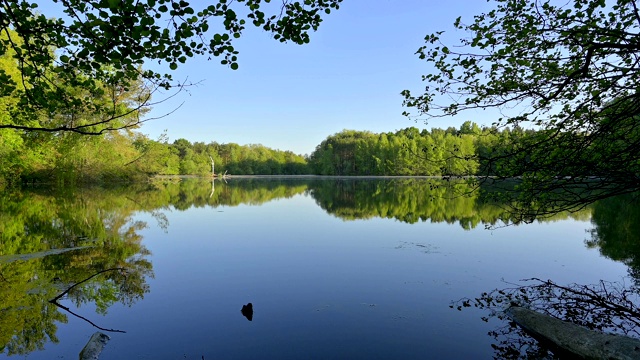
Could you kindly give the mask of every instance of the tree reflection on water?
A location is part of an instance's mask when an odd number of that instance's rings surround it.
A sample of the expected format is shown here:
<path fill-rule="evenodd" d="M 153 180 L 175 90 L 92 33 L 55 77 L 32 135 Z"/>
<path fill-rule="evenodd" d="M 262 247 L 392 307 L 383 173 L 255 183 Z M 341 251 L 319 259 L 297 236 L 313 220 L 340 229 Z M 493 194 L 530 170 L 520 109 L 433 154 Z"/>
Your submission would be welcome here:
<path fill-rule="evenodd" d="M 161 229 L 170 226 L 164 212 L 169 209 L 181 211 L 194 207 L 236 206 L 242 204 L 258 205 L 269 201 L 301 195 L 311 196 L 327 213 L 345 220 L 381 217 L 412 223 L 422 221 L 456 223 L 465 229 L 513 222 L 504 206 L 484 201 L 481 194 L 473 193 L 464 182 L 439 182 L 435 180 L 398 179 L 381 181 L 327 180 L 278 180 L 232 179 L 227 183 L 219 182 L 212 188 L 210 180 L 164 181 L 136 186 L 52 192 L 46 188 L 0 194 L 0 337 L 0 354 L 23 355 L 43 348 L 47 342 L 58 342 L 56 335 L 59 323 L 67 323 L 71 312 L 100 327 L 100 317 L 87 312 L 86 308 L 94 308 L 98 315 L 106 315 L 113 304 L 133 305 L 151 291 L 148 280 L 154 276 L 149 250 L 143 244 L 141 230 L 150 225 L 136 219 L 136 212 L 149 213 Z M 628 284 L 602 282 L 594 285 L 564 285 L 544 280 L 534 280 L 485 293 L 477 298 L 459 300 L 452 307 L 478 307 L 489 310 L 488 317 L 505 318 L 501 310 L 508 304 L 515 302 L 589 328 L 638 336 L 638 286 L 640 275 L 640 208 L 635 200 L 628 198 L 602 201 L 577 213 L 560 213 L 554 219 L 591 217 L 594 227 L 586 246 L 600 249 L 602 255 L 627 264 L 632 281 Z M 554 355 L 509 322 L 500 326 L 490 333 L 495 339 L 494 347 L 497 358 L 542 358 Z M 253 312 L 242 311 L 250 321 Z"/>
<path fill-rule="evenodd" d="M 135 212 L 149 212 L 160 227 L 165 229 L 170 225 L 164 213 L 170 206 L 178 210 L 204 206 L 234 206 L 245 203 L 256 204 L 301 193 L 307 188 L 304 184 L 283 184 L 279 182 L 243 182 L 236 186 L 218 186 L 217 191 L 211 192 L 210 182 L 196 180 L 179 182 L 172 181 L 113 188 L 76 189 L 56 192 L 46 188 L 0 193 L 0 330 L 0 353 L 8 355 L 23 355 L 43 348 L 47 342 L 59 342 L 56 335 L 59 323 L 67 323 L 69 314 L 76 316 L 103 330 L 122 331 L 118 329 L 101 328 L 98 321 L 82 310 L 90 303 L 98 315 L 106 315 L 110 307 L 117 303 L 131 307 L 151 291 L 146 279 L 153 278 L 154 274 L 149 251 L 142 243 L 140 231 L 148 226 L 146 222 L 135 220 Z"/>
<path fill-rule="evenodd" d="M 590 231 L 591 238 L 584 242 L 590 248 L 598 248 L 603 256 L 622 262 L 628 266 L 629 279 L 615 282 L 601 280 L 598 284 L 558 284 L 551 280 L 544 280 L 535 278 L 523 280 L 521 284 L 510 284 L 506 287 L 483 293 L 476 298 L 466 298 L 453 302 L 450 307 L 459 310 L 472 307 L 486 310 L 488 314 L 481 319 L 488 322 L 491 317 L 501 320 L 500 325 L 489 333 L 495 340 L 492 346 L 495 352 L 495 358 L 504 359 L 537 359 L 556 358 L 560 351 L 553 351 L 545 344 L 540 343 L 509 319 L 504 310 L 510 306 L 523 306 L 541 313 L 593 330 L 624 335 L 640 339 L 640 208 L 638 198 L 626 196 L 602 200 L 592 206 L 592 223 L 595 227 Z"/>
<path fill-rule="evenodd" d="M 131 218 L 136 206 L 117 192 L 102 190 L 62 193 L 51 195 L 34 192 L 16 192 L 1 195 L 0 204 L 0 269 L 2 286 L 0 286 L 0 350 L 8 355 L 23 354 L 42 349 L 48 341 L 58 342 L 56 335 L 58 323 L 66 323 L 69 319 L 56 303 L 50 301 L 68 289 L 61 300 L 79 309 L 87 304 L 94 304 L 97 313 L 106 314 L 109 307 L 116 303 L 120 303 L 131 306 L 150 291 L 146 280 L 153 276 L 152 264 L 148 259 L 150 253 L 141 243 L 142 237 L 137 233 L 147 225 Z M 48 250 L 78 248 L 65 252 L 46 255 Z M 105 272 L 97 276 L 92 276 L 105 270 L 118 268 L 123 270 Z M 72 285 L 90 277 L 91 279 L 69 289 Z"/>

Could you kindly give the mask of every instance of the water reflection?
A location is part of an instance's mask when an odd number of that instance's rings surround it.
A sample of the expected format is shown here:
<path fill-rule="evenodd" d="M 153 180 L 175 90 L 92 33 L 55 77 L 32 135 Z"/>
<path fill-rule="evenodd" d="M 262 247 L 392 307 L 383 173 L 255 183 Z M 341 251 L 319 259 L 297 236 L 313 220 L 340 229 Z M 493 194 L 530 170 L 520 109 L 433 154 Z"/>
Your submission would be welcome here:
<path fill-rule="evenodd" d="M 460 310 L 471 307 L 483 309 L 488 311 L 483 320 L 487 321 L 493 316 L 502 321 L 495 329 L 488 333 L 495 339 L 493 346 L 496 359 L 551 359 L 561 355 L 565 358 L 574 358 L 564 349 L 555 347 L 548 343 L 541 343 L 511 320 L 504 311 L 508 306 L 522 306 L 550 316 L 588 329 L 628 336 L 640 340 L 640 203 L 638 197 L 634 195 L 615 197 L 599 201 L 591 207 L 593 229 L 589 233 L 590 238 L 585 241 L 588 248 L 598 248 L 603 256 L 622 262 L 628 266 L 630 281 L 601 281 L 596 284 L 559 284 L 551 280 L 531 279 L 519 284 L 510 284 L 506 287 L 486 292 L 473 299 L 465 298 L 453 303 L 450 307 Z M 632 357 L 637 354 L 625 354 Z"/>
<path fill-rule="evenodd" d="M 622 262 L 629 267 L 629 275 L 637 281 L 640 277 L 640 203 L 636 196 L 622 196 L 599 201 L 593 206 L 592 219 L 594 227 L 590 234 L 591 238 L 585 242 L 589 248 L 598 248 L 602 255 L 617 261 Z"/>
<path fill-rule="evenodd" d="M 493 346 L 495 359 L 553 359 L 558 357 L 570 359 L 577 357 L 568 350 L 574 348 L 556 344 L 540 334 L 548 333 L 555 328 L 544 319 L 559 319 L 582 328 L 612 334 L 622 335 L 640 339 L 640 296 L 638 288 L 622 282 L 601 281 L 597 284 L 558 284 L 551 280 L 532 278 L 517 284 L 483 293 L 476 298 L 471 299 L 467 298 L 456 301 L 450 307 L 460 310 L 473 307 L 485 310 L 488 314 L 482 318 L 485 322 L 494 317 L 500 320 L 499 325 L 488 333 L 494 340 Z M 535 313 L 544 315 L 542 321 L 534 322 L 533 326 L 520 327 L 508 312 L 511 307 L 520 307 L 535 311 Z M 606 349 L 599 349 L 600 344 L 592 339 L 584 339 L 583 344 L 592 343 L 591 355 L 587 358 L 599 358 L 598 353 Z M 637 354 L 624 354 L 634 359 Z"/>
<path fill-rule="evenodd" d="M 466 231 L 481 225 L 486 227 L 517 222 L 506 205 L 488 201 L 481 191 L 476 191 L 476 187 L 464 181 L 445 181 L 433 179 L 399 179 L 382 181 L 374 180 L 365 181 L 350 179 L 341 179 L 310 182 L 309 187 L 318 205 L 328 213 L 346 220 L 377 218 L 389 218 L 408 223 L 415 223 L 421 221 L 429 221 L 435 223 L 445 222 L 449 224 L 458 224 Z M 590 209 L 573 212 L 563 212 L 541 221 L 555 221 L 568 218 L 584 220 L 589 219 Z"/>
<path fill-rule="evenodd" d="M 158 181 L 154 183 L 155 189 L 155 208 L 170 206 L 178 210 L 186 210 L 193 207 L 198 208 L 206 206 L 237 206 L 242 204 L 253 205 L 259 205 L 273 200 L 290 198 L 305 191 L 307 187 L 307 181 L 291 180 L 263 180 L 253 179 L 231 180 L 227 183 L 218 181 L 212 192 L 211 181 L 196 179 L 189 179 L 182 181 Z"/>
<path fill-rule="evenodd" d="M 142 238 L 136 233 L 147 225 L 131 219 L 131 215 L 138 207 L 120 193 L 103 190 L 50 195 L 38 192 L 17 192 L 1 195 L 0 202 L 0 280 L 0 350 L 8 355 L 26 354 L 43 348 L 45 343 L 58 341 L 56 334 L 58 324 L 68 322 L 67 314 L 59 307 L 61 302 L 78 309 L 89 303 L 94 305 L 97 314 L 105 314 L 113 303 L 132 305 L 150 291 L 146 279 L 153 276 L 152 263 L 148 260 L 149 252 L 141 243 Z M 94 277 L 95 274 L 115 267 L 127 272 L 112 271 Z M 91 278 L 77 286 L 71 286 L 86 278 Z M 65 296 L 57 300 L 58 295 L 67 289 Z"/>
<path fill-rule="evenodd" d="M 409 224 L 424 222 L 455 224 L 465 230 L 513 221 L 503 205 L 486 202 L 463 182 L 440 183 L 435 180 L 400 179 L 383 181 L 329 180 L 277 180 L 231 179 L 228 183 L 197 180 L 179 181 L 163 181 L 131 187 L 53 193 L 46 189 L 0 194 L 0 330 L 0 355 L 23 355 L 42 348 L 49 342 L 57 342 L 58 326 L 71 320 L 69 314 L 55 302 L 101 327 L 103 318 L 115 304 L 133 305 L 139 302 L 152 290 L 149 284 L 154 275 L 150 252 L 142 243 L 142 230 L 149 226 L 167 229 L 171 227 L 167 214 L 171 211 L 182 212 L 196 208 L 218 208 L 242 205 L 259 205 L 303 195 L 312 198 L 326 213 L 343 220 L 390 219 Z M 563 213 L 550 220 L 592 218 L 594 228 L 586 246 L 598 249 L 605 256 L 625 263 L 634 279 L 640 279 L 640 211 L 637 205 L 620 199 L 610 199 L 577 213 Z M 449 255 L 437 247 L 400 239 L 401 246 L 416 247 L 423 253 Z M 253 304 L 242 305 L 241 314 L 250 322 L 253 317 Z M 319 282 L 332 290 L 334 282 L 314 273 Z M 136 220 L 139 212 L 151 214 L 150 223 Z M 260 314 L 266 314 L 266 303 L 251 295 L 250 300 L 260 302 Z M 388 271 L 379 270 L 378 278 L 392 277 Z M 261 325 L 268 316 L 261 316 L 262 320 L 251 324 L 251 329 Z M 237 317 L 237 301 L 231 307 L 229 313 Z M 293 275 L 283 268 L 283 279 Z M 50 302 L 64 292 L 63 298 Z"/>
<path fill-rule="evenodd" d="M 110 268 L 98 272 L 84 279 L 69 286 L 69 287 L 54 298 L 48 301 L 61 309 L 78 318 L 83 320 L 90 324 L 94 327 L 104 331 L 113 332 L 125 333 L 125 331 L 116 329 L 111 329 L 103 328 L 87 318 L 74 312 L 68 307 L 60 303 L 59 301 L 80 286 L 85 283 L 96 277 L 109 272 L 116 272 L 125 277 L 129 274 L 126 268 Z M 54 281 L 59 283 L 61 280 L 58 278 L 54 278 Z M 126 277 L 123 281 L 126 281 Z"/>

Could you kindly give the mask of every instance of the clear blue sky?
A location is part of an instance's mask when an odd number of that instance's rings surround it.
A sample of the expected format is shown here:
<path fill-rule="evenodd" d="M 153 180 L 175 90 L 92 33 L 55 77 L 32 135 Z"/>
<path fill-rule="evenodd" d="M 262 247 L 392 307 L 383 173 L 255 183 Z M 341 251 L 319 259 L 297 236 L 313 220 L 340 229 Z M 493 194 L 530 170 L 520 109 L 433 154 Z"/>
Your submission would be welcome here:
<path fill-rule="evenodd" d="M 219 64 L 219 59 L 192 58 L 173 73 L 176 79 L 203 80 L 200 85 L 153 108 L 148 117 L 161 116 L 183 103 L 182 107 L 167 117 L 145 123 L 140 131 L 156 139 L 165 129 L 171 141 L 182 137 L 193 141 L 248 144 L 252 143 L 303 154 L 312 152 L 316 145 L 328 136 L 344 129 L 367 130 L 374 132 L 393 131 L 411 126 L 420 128 L 458 126 L 466 119 L 489 125 L 495 119 L 486 113 L 465 113 L 456 118 L 432 120 L 427 124 L 412 121 L 402 115 L 402 97 L 398 94 L 404 89 L 418 91 L 422 88 L 421 75 L 428 71 L 428 65 L 413 54 L 424 42 L 424 35 L 445 29 L 452 40 L 465 35 L 452 31 L 455 17 L 462 16 L 464 23 L 472 23 L 473 16 L 490 10 L 494 5 L 478 0 L 427 1 L 423 0 L 344 0 L 340 10 L 326 16 L 318 31 L 311 35 L 311 43 L 306 45 L 282 44 L 270 38 L 269 34 L 254 28 L 248 29 L 234 45 L 239 52 L 239 70 L 235 71 Z M 48 1 L 39 1 L 41 11 L 47 14 Z M 198 9 L 200 1 L 191 2 Z"/>

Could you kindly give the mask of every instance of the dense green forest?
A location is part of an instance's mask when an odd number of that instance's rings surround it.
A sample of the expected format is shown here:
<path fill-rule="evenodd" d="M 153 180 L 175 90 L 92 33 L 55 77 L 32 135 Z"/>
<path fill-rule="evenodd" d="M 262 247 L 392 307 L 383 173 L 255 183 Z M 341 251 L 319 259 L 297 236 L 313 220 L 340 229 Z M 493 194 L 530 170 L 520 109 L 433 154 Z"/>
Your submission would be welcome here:
<path fill-rule="evenodd" d="M 24 182 L 50 182 L 65 185 L 84 183 L 96 184 L 140 180 L 155 174 L 211 174 L 212 160 L 217 166 L 216 172 L 240 174 L 299 174 L 308 172 L 304 158 L 289 151 L 273 150 L 260 145 L 246 145 L 190 142 L 184 139 L 179 139 L 169 144 L 165 139 L 153 140 L 140 132 L 140 127 L 150 109 L 150 100 L 153 90 L 141 80 L 133 80 L 125 84 L 115 84 L 93 79 L 91 89 L 82 82 L 66 82 L 58 76 L 64 67 L 52 62 L 43 72 L 52 86 L 60 91 L 59 98 L 48 99 L 45 105 L 35 108 L 25 107 L 25 95 L 30 89 L 21 81 L 23 74 L 16 48 L 0 53 L 0 71 L 4 81 L 13 85 L 0 98 L 0 171 L 0 185 L 17 184 Z M 16 32 L 8 29 L 0 35 L 1 43 L 22 41 Z M 67 102 L 62 96 L 69 93 L 82 98 L 81 102 Z M 106 115 L 95 109 L 110 109 Z"/>
<path fill-rule="evenodd" d="M 564 3 L 497 0 L 494 10 L 475 16 L 473 22 L 455 20 L 454 27 L 465 35 L 453 44 L 438 31 L 427 35 L 415 55 L 429 63 L 419 91 L 402 90 L 406 114 L 414 120 L 454 117 L 469 109 L 493 109 L 501 114 L 493 127 L 481 127 L 469 120 L 459 128 L 406 129 L 382 133 L 347 129 L 327 137 L 310 154 L 301 155 L 256 144 L 244 145 L 178 139 L 170 142 L 167 135 L 155 140 L 142 133 L 159 90 L 181 91 L 188 84 L 173 80 L 171 74 L 142 68 L 151 60 L 174 70 L 195 56 L 218 57 L 222 65 L 238 69 L 238 52 L 232 44 L 243 34 L 247 22 L 281 42 L 309 43 L 309 32 L 317 29 L 324 16 L 339 8 L 341 0 L 290 1 L 260 7 L 260 0 L 240 2 L 220 0 L 203 9 L 192 8 L 188 2 L 128 2 L 71 0 L 59 2 L 70 21 L 39 14 L 38 5 L 22 1 L 5 1 L 0 12 L 0 255 L 0 296 L 0 351 L 10 355 L 26 354 L 56 340 L 57 326 L 72 317 L 53 301 L 67 288 L 67 300 L 83 312 L 91 308 L 103 314 L 115 304 L 133 305 L 149 292 L 148 280 L 154 276 L 150 254 L 142 242 L 142 229 L 150 225 L 134 219 L 137 212 L 149 212 L 161 228 L 169 226 L 164 210 L 259 204 L 283 197 L 310 196 L 325 212 L 346 221 L 377 217 L 412 223 L 423 221 L 457 223 L 466 230 L 484 226 L 566 218 L 591 219 L 594 228 L 584 244 L 626 265 L 637 289 L 640 277 L 637 192 L 640 188 L 640 100 L 638 63 L 640 13 L 634 0 L 575 0 Z M 332 180 L 220 181 L 212 178 L 178 182 L 154 175 L 208 175 L 217 174 L 244 175 L 291 175 L 310 174 L 340 176 Z M 405 179 L 356 182 L 341 176 L 435 176 L 447 179 Z M 454 179 L 471 175 L 491 177 L 479 182 Z M 577 314 L 573 300 L 561 314 Z M 110 185 L 99 190 L 75 185 Z M 159 25 L 168 19 L 173 26 Z M 134 185 L 119 188 L 124 181 Z"/>
<path fill-rule="evenodd" d="M 5 16 L 0 42 L 0 184 L 43 181 L 64 184 L 139 180 L 155 174 L 207 174 L 216 162 L 220 173 L 247 174 L 401 175 L 490 175 L 502 178 L 520 178 L 519 191 L 503 193 L 525 217 L 536 217 L 538 204 L 564 210 L 593 203 L 601 198 L 636 192 L 640 141 L 636 125 L 639 114 L 636 63 L 638 10 L 633 1 L 620 0 L 611 13 L 602 1 L 575 1 L 573 13 L 547 3 L 542 12 L 525 4 L 508 2 L 487 15 L 476 17 L 474 24 L 453 23 L 456 28 L 470 34 L 453 46 L 442 45 L 439 32 L 425 36 L 425 44 L 415 51 L 419 58 L 436 65 L 422 78 L 428 85 L 419 92 L 402 90 L 407 115 L 415 120 L 454 116 L 466 110 L 495 108 L 501 112 L 494 121 L 495 127 L 481 129 L 469 121 L 459 129 L 404 130 L 380 134 L 346 130 L 326 138 L 308 158 L 255 145 L 215 144 L 192 144 L 182 139 L 170 143 L 151 139 L 138 132 L 153 105 L 160 89 L 182 91 L 187 84 L 173 81 L 171 74 L 142 68 L 148 58 L 174 69 L 196 55 L 220 57 L 223 65 L 238 69 L 238 51 L 230 44 L 241 36 L 247 20 L 282 42 L 309 43 L 309 31 L 317 29 L 324 15 L 338 9 L 341 0 L 295 2 L 261 7 L 258 1 L 232 5 L 225 0 L 198 12 L 186 2 L 174 3 L 171 10 L 160 3 L 123 3 L 116 7 L 110 2 L 65 1 L 62 7 L 71 22 L 38 14 L 38 4 L 8 1 L 0 12 Z M 214 18 L 221 21 L 225 31 L 215 34 L 209 43 L 203 40 Z M 156 26 L 156 19 L 178 20 L 172 30 Z M 287 9 L 286 18 L 265 15 Z M 560 17 L 567 25 L 547 27 Z M 518 30 L 508 24 L 524 22 L 528 25 Z M 593 176 L 599 178 L 601 186 L 594 188 Z M 596 63 L 607 65 L 602 69 L 592 70 Z M 440 94 L 452 100 L 439 103 Z M 539 130 L 522 131 L 522 125 Z M 90 14 L 87 20 L 75 14 Z M 608 30 L 620 26 L 615 35 Z M 184 14 L 196 14 L 185 21 Z M 570 59 L 584 59 L 581 65 Z M 555 36 L 540 36 L 547 31 Z"/>
<path fill-rule="evenodd" d="M 269 175 L 282 174 L 293 175 L 309 173 L 305 157 L 290 152 L 271 149 L 261 145 L 239 145 L 234 143 L 220 144 L 214 142 L 207 144 L 201 142 L 191 143 L 183 138 L 170 143 L 152 140 L 142 134 L 129 130 L 110 133 L 99 137 L 81 135 L 70 133 L 56 135 L 48 133 L 28 134 L 18 130 L 4 129 L 0 131 L 0 148 L 3 154 L 0 158 L 0 183 L 9 184 L 40 182 L 56 183 L 60 185 L 87 184 L 104 184 L 116 182 L 145 180 L 150 176 L 158 174 L 171 175 L 206 175 L 212 173 L 212 160 L 217 174 L 242 174 L 246 175 L 259 174 Z"/>
<path fill-rule="evenodd" d="M 309 174 L 332 175 L 412 175 L 435 176 L 491 174 L 499 169 L 488 161 L 512 148 L 534 132 L 515 127 L 495 128 L 480 127 L 469 120 L 459 128 L 422 130 L 412 127 L 394 132 L 376 134 L 365 131 L 344 130 L 328 137 L 307 157 L 288 151 L 274 150 L 261 145 L 247 145 L 194 142 L 181 138 L 169 143 L 166 136 L 156 140 L 142 134 L 140 127 L 150 108 L 150 100 L 153 90 L 140 80 L 132 81 L 124 85 L 95 81 L 96 88 L 86 89 L 83 83 L 66 83 L 56 77 L 59 67 L 53 63 L 49 69 L 52 84 L 91 101 L 67 106 L 63 112 L 58 107 L 54 113 L 45 107 L 27 112 L 20 111 L 25 88 L 20 86 L 21 70 L 14 49 L 0 56 L 0 70 L 15 84 L 11 92 L 2 97 L 0 105 L 0 119 L 2 123 L 18 125 L 27 123 L 29 128 L 0 128 L 0 185 L 45 182 L 68 186 L 76 184 L 102 184 L 146 179 L 156 174 L 173 175 L 207 175 L 212 173 L 238 175 L 290 175 Z M 111 107 L 110 114 L 105 120 L 94 109 Z M 19 39 L 15 33 L 9 31 L 0 35 L 5 39 L 11 36 Z"/>
<path fill-rule="evenodd" d="M 468 120 L 459 128 L 420 130 L 412 127 L 400 131 L 378 134 L 365 131 L 346 130 L 328 137 L 307 157 L 288 151 L 274 150 L 261 145 L 247 145 L 194 142 L 184 139 L 178 139 L 170 143 L 165 135 L 159 139 L 151 139 L 141 133 L 142 120 L 150 110 L 149 102 L 152 91 L 142 81 L 132 81 L 125 86 L 99 82 L 89 92 L 82 83 L 68 85 L 55 76 L 59 68 L 54 64 L 47 70 L 54 85 L 90 100 L 90 104 L 72 104 L 61 111 L 52 112 L 45 107 L 25 113 L 20 110 L 25 88 L 19 86 L 21 73 L 14 49 L 0 56 L 0 69 L 15 85 L 12 92 L 1 98 L 0 117 L 2 123 L 18 125 L 27 123 L 29 128 L 0 128 L 0 185 L 41 182 L 53 183 L 67 186 L 77 184 L 105 184 L 117 182 L 145 180 L 156 174 L 173 175 L 207 175 L 212 173 L 238 175 L 290 175 L 309 174 L 332 175 L 445 175 L 470 175 L 490 171 L 491 167 L 482 163 L 483 155 L 495 152 L 521 138 L 525 132 L 518 128 L 481 128 Z M 94 109 L 109 106 L 113 109 L 106 120 Z M 10 31 L 1 35 L 6 40 L 9 35 L 19 38 Z M 45 130 L 33 131 L 33 127 Z"/>
<path fill-rule="evenodd" d="M 326 138 L 309 157 L 287 151 L 276 150 L 260 145 L 247 145 L 193 142 L 181 138 L 170 143 L 163 139 L 153 140 L 137 131 L 129 129 L 110 132 L 100 136 L 89 136 L 73 133 L 26 132 L 13 129 L 0 129 L 0 184 L 44 182 L 66 185 L 93 183 L 98 184 L 143 180 L 154 175 L 210 175 L 214 169 L 216 174 L 245 175 L 296 175 L 307 174 L 330 175 L 375 175 L 382 176 L 413 175 L 427 176 L 474 175 L 489 169 L 479 159 L 482 154 L 489 153 L 529 133 L 519 129 L 480 128 L 476 123 L 466 122 L 459 128 L 421 130 L 413 127 L 393 132 L 377 134 L 366 131 L 345 130 Z"/>
<path fill-rule="evenodd" d="M 459 129 L 452 127 L 445 129 L 435 128 L 421 131 L 414 127 L 392 132 L 377 134 L 365 131 L 352 131 L 346 130 L 328 137 L 318 146 L 309 158 L 310 167 L 315 174 L 334 175 L 421 176 L 485 175 L 495 171 L 489 162 L 490 156 L 495 157 L 500 151 L 536 132 L 517 127 L 511 128 L 480 127 L 471 121 L 466 121 Z"/>

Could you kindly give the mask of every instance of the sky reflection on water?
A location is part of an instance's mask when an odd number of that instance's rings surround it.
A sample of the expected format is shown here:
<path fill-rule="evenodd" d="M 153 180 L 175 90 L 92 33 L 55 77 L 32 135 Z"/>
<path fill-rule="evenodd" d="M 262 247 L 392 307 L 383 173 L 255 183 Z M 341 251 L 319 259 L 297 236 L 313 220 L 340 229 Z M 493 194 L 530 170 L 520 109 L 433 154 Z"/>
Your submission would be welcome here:
<path fill-rule="evenodd" d="M 185 211 L 173 208 L 162 210 L 170 223 L 166 230 L 156 226 L 157 220 L 146 211 L 133 216 L 151 225 L 139 232 L 150 255 L 155 277 L 147 280 L 151 291 L 131 307 L 116 304 L 109 308 L 106 317 L 96 316 L 90 306 L 81 307 L 82 313 L 91 314 L 104 326 L 127 330 L 126 334 L 114 334 L 99 359 L 297 359 L 358 358 L 377 359 L 400 358 L 492 358 L 491 339 L 485 334 L 496 324 L 479 321 L 482 313 L 474 310 L 459 312 L 448 307 L 452 301 L 503 286 L 502 279 L 514 282 L 531 276 L 562 282 L 594 283 L 601 279 L 618 280 L 627 274 L 627 266 L 602 257 L 596 249 L 586 249 L 584 242 L 593 224 L 572 219 L 486 230 L 481 226 L 466 231 L 458 224 L 419 222 L 413 224 L 375 217 L 364 220 L 347 221 L 327 214 L 307 191 L 290 198 L 281 198 L 255 206 L 251 205 L 191 207 Z M 58 326 L 59 344 L 48 344 L 45 351 L 30 354 L 29 359 L 75 358 L 95 329 L 71 316 L 68 324 Z M 254 311 L 252 321 L 243 316 L 240 309 L 251 301 Z"/>

